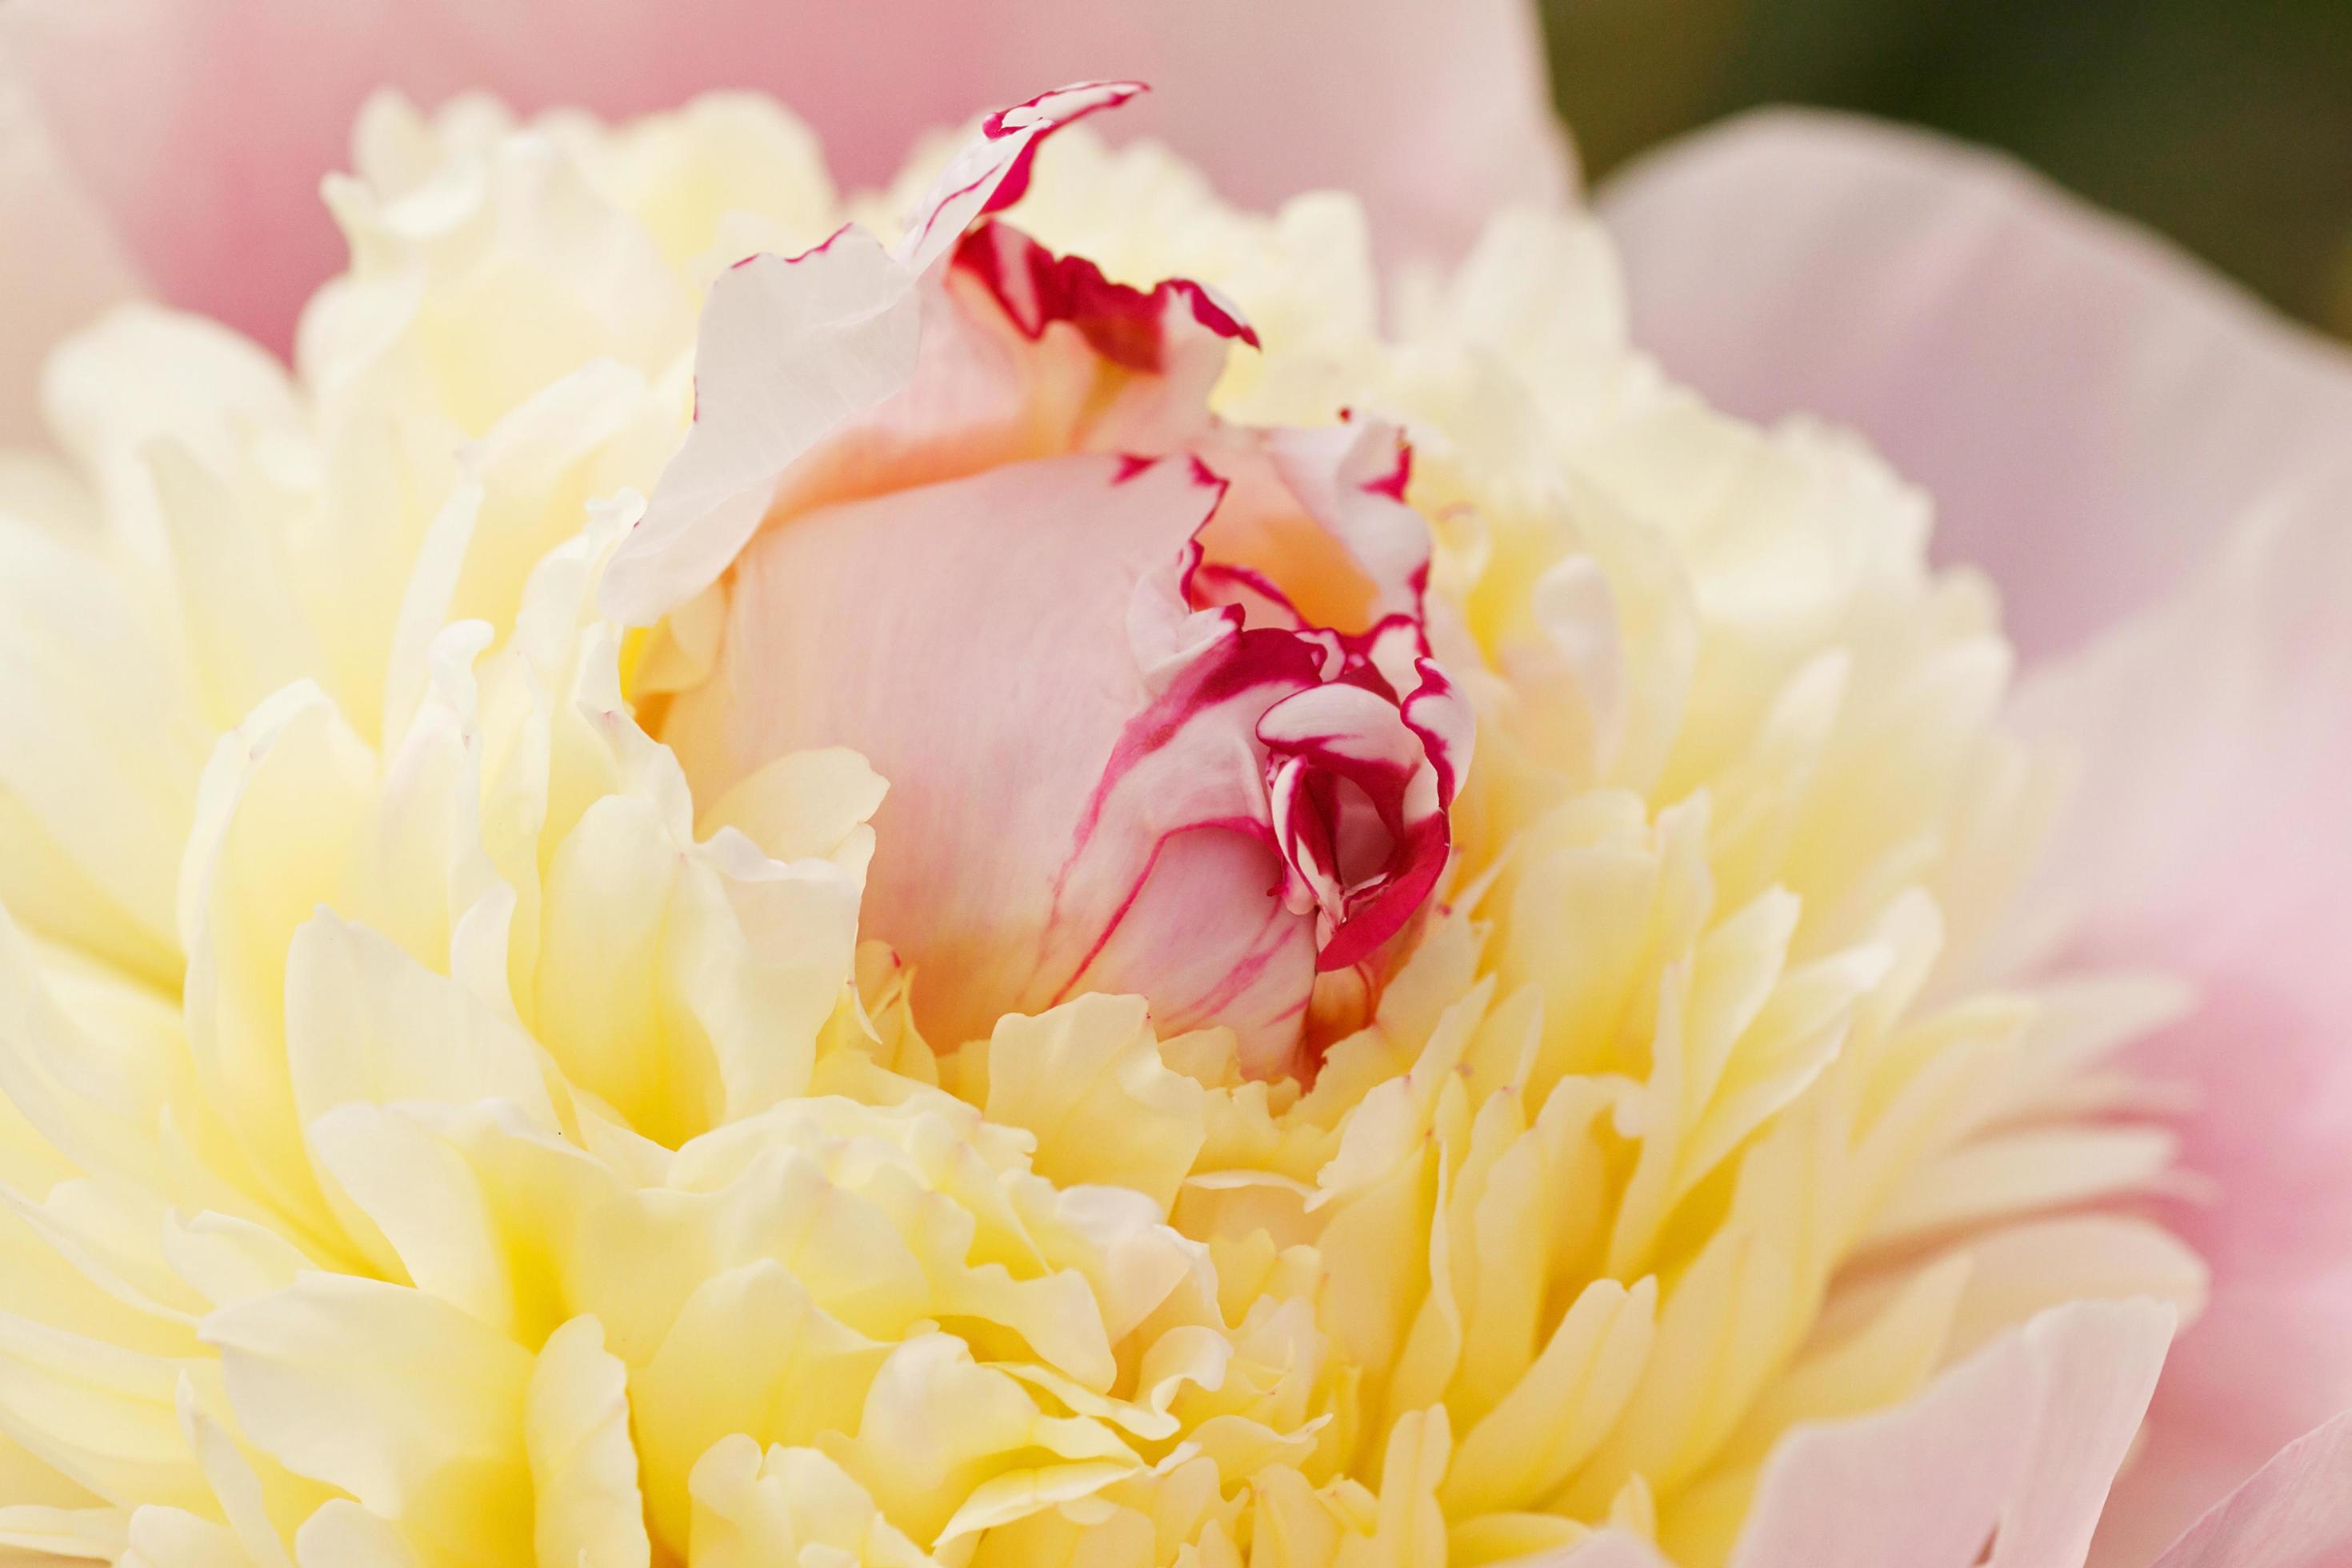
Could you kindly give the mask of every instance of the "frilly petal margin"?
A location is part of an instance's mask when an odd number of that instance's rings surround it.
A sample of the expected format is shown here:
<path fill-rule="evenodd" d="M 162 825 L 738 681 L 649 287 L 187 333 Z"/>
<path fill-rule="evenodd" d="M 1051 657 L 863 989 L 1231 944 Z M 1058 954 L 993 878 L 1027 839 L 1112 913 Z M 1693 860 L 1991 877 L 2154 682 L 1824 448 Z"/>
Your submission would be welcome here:
<path fill-rule="evenodd" d="M 2009 634 L 2028 658 L 2072 647 L 2185 579 L 2217 546 L 2223 528 L 2271 485 L 2338 451 L 2352 423 L 2352 354 L 2284 322 L 2153 236 L 2088 207 L 2009 160 L 1924 132 L 1825 111 L 1769 110 L 1674 143 L 1614 177 L 1599 195 L 1600 211 L 1623 250 L 1635 342 L 1722 407 L 1762 420 L 1814 413 L 1857 427 L 1936 499 L 1937 556 L 1987 570 L 2002 590 Z"/>
<path fill-rule="evenodd" d="M 919 134 L 1052 80 L 1130 70 L 1161 89 L 1127 129 L 1180 144 L 1236 200 L 1266 206 L 1306 189 L 1334 186 L 1360 192 L 1391 254 L 1458 255 L 1489 211 L 1513 201 L 1558 199 L 1571 184 L 1566 145 L 1549 108 L 1535 14 L 1517 0 L 1466 0 L 1445 10 L 1445 47 L 1428 47 L 1429 12 L 1418 0 L 1208 0 L 1175 7 L 1139 0 L 1027 0 L 1014 8 L 900 0 L 858 7 L 854 26 L 814 0 L 346 0 L 322 6 L 307 0 L 13 0 L 0 10 L 0 46 L 19 48 L 57 144 L 162 294 L 284 350 L 302 300 L 337 267 L 341 244 L 317 195 L 321 175 L 346 163 L 350 124 L 367 94 L 388 85 L 428 103 L 470 89 L 495 91 L 524 113 L 574 104 L 610 117 L 661 110 L 719 85 L 772 92 L 819 132 L 845 185 L 879 184 Z"/>

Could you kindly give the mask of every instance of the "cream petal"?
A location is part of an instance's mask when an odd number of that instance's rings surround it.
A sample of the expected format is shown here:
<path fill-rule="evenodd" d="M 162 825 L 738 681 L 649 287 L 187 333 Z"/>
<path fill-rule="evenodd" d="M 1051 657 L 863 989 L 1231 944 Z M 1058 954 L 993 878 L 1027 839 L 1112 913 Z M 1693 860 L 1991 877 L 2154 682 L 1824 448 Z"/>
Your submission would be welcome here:
<path fill-rule="evenodd" d="M 1937 555 L 1987 569 L 2003 592 L 2011 633 L 2028 656 L 2073 646 L 2197 569 L 2241 510 L 2277 482 L 2331 458 L 2352 419 L 2352 357 L 2294 329 L 2150 236 L 2081 205 L 2010 162 L 1922 133 L 1849 117 L 1785 110 L 1759 114 L 1673 145 L 1617 177 L 1601 196 L 1601 212 L 1624 251 L 1635 342 L 1722 406 L 1756 418 L 1816 413 L 1859 427 L 1936 499 Z"/>

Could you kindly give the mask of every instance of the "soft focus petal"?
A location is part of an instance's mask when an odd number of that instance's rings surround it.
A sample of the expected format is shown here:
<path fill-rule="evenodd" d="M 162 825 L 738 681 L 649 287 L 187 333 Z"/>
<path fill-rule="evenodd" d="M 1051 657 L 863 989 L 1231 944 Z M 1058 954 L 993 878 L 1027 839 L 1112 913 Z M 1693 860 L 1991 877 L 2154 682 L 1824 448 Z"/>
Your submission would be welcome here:
<path fill-rule="evenodd" d="M 2171 1321 L 2170 1309 L 2139 1302 L 2072 1304 L 2042 1314 L 1953 1370 L 1910 1404 L 1882 1415 L 1796 1431 L 1769 1461 L 1737 1555 L 1735 1568 L 1877 1568 L 1898 1562 L 1914 1568 L 2074 1568 L 2082 1562 L 2108 1486 L 2138 1423 L 2163 1360 Z"/>
<path fill-rule="evenodd" d="M 2210 1512 L 2160 1559 L 2157 1568 L 2326 1568 L 2352 1558 L 2352 1414 L 2346 1415 L 2295 1441 L 2267 1464 L 2252 1479 Z"/>
<path fill-rule="evenodd" d="M 2282 323 L 2151 237 L 2081 205 L 2010 162 L 1919 132 L 1818 112 L 1774 111 L 1678 142 L 1611 184 L 1601 211 L 1624 248 L 1636 342 L 1724 407 L 1759 418 L 1814 412 L 1860 428 L 1936 499 L 1937 554 L 1987 569 L 2002 590 L 2011 634 L 2028 656 L 2072 646 L 2179 581 L 2206 558 L 2227 524 L 2268 487 L 2333 456 L 2352 428 L 2352 358 Z"/>
<path fill-rule="evenodd" d="M 5 37 L 0 36 L 0 443 L 22 443 L 37 429 L 37 398 L 41 361 L 57 339 L 136 288 L 136 278 L 103 217 L 60 163 Z"/>
<path fill-rule="evenodd" d="M 845 184 L 878 184 L 921 132 L 1021 98 L 1041 82 L 1135 75 L 1156 85 L 1155 103 L 1121 128 L 1179 143 L 1233 196 L 1255 205 L 1331 184 L 1363 194 L 1381 232 L 1398 251 L 1459 249 L 1495 205 L 1558 195 L 1567 184 L 1565 152 L 1547 103 L 1533 9 L 1512 0 L 1476 0 L 1435 13 L 1412 0 L 1217 0 L 1176 7 L 1136 0 L 1028 0 L 1017 9 L 898 0 L 845 12 L 808 0 L 603 0 L 588 6 L 550 0 L 16 0 L 1 23 L 21 35 L 58 140 L 165 294 L 283 347 L 300 301 L 340 261 L 340 243 L 316 195 L 319 176 L 345 163 L 348 126 L 368 91 L 390 84 L 427 101 L 485 87 L 526 110 L 574 103 L 614 116 L 668 107 L 709 88 L 744 87 L 776 93 L 819 132 Z"/>
<path fill-rule="evenodd" d="M 2036 679 L 2021 697 L 2026 725 L 2083 753 L 2081 803 L 2055 837 L 2065 855 L 2050 868 L 2048 895 L 2090 959 L 2168 966 L 2203 994 L 2197 1012 L 2133 1055 L 2135 1068 L 2191 1087 L 2196 1110 L 2183 1124 L 2183 1163 L 2213 1180 L 2210 1201 L 2181 1204 L 2168 1219 L 2213 1267 L 2210 1307 L 2182 1339 L 2153 1411 L 2147 1454 L 2124 1479 L 2103 1540 L 2103 1563 L 2139 1564 L 2285 1442 L 2352 1404 L 2352 987 L 2344 962 L 2352 933 L 2352 817 L 2343 806 L 2352 772 L 2352 636 L 2340 606 L 2352 570 L 2352 464 L 2287 484 L 2245 518 L 2227 553 L 2178 602 Z"/>

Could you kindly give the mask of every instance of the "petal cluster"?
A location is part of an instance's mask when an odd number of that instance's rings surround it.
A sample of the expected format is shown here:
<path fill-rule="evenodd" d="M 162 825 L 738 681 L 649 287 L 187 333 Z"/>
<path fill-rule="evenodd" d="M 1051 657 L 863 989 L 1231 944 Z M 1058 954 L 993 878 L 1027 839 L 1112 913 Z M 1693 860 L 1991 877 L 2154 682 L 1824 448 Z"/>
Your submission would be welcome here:
<path fill-rule="evenodd" d="M 1402 299 L 1382 335 L 1359 224 L 1324 197 L 1265 219 L 1230 212 L 1160 153 L 1043 134 L 1127 90 L 1098 85 L 1007 110 L 938 172 L 895 244 L 869 237 L 779 110 L 731 99 L 625 128 L 380 104 L 333 198 L 353 264 L 312 303 L 293 378 L 222 331 L 146 310 L 110 318 L 53 362 L 47 401 L 78 469 L 0 521 L 0 653 L 16 733 L 0 757 L 0 1543 L 144 1565 L 387 1563 L 1431 1565 L 1526 1557 L 1781 1568 L 1874 1545 L 2026 1565 L 2078 1554 L 2201 1266 L 2130 1204 L 2171 1180 L 2172 1144 L 2111 1054 L 2179 1005 L 2145 974 L 2009 983 L 2012 900 L 2063 781 L 2000 719 L 2010 658 L 1985 585 L 1926 565 L 1927 504 L 1849 437 L 1802 424 L 1764 433 L 1708 411 L 1629 352 L 1607 244 L 1579 216 L 1508 216 L 1450 284 Z M 1885 1456 L 1940 1456 L 1937 1509 L 1883 1537 L 1909 1474 Z"/>

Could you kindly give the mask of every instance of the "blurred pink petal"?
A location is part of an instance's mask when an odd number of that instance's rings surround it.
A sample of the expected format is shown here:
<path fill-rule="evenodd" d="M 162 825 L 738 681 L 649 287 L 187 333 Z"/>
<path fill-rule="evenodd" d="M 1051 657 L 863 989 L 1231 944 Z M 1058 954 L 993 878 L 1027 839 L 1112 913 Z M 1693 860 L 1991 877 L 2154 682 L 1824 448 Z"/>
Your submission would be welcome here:
<path fill-rule="evenodd" d="M 2168 966 L 2200 986 L 2199 1010 L 2133 1055 L 2137 1069 L 2192 1086 L 2199 1108 L 2183 1124 L 2183 1163 L 2215 1182 L 2212 1202 L 2178 1205 L 2167 1219 L 2213 1267 L 2208 1311 L 2182 1338 L 2155 1404 L 2146 1454 L 2124 1479 L 2102 1539 L 2102 1564 L 2138 1565 L 2285 1442 L 2352 1405 L 2352 621 L 2342 609 L 2352 566 L 2352 453 L 2332 469 L 2286 478 L 2236 523 L 2228 546 L 2179 600 L 2118 631 L 2086 655 L 2039 673 L 2020 697 L 2021 721 L 2082 753 L 2086 770 L 2078 806 L 2058 832 L 2049 894 L 2069 905 L 2084 960 Z"/>
<path fill-rule="evenodd" d="M 1603 209 L 1627 249 L 1637 336 L 1673 370 L 1733 407 L 1759 417 L 1813 408 L 1864 429 L 1937 497 L 1940 553 L 1990 572 L 2027 651 L 2083 650 L 2032 679 L 2019 707 L 2027 724 L 2081 753 L 2086 778 L 2045 889 L 2080 960 L 2174 969 L 2203 993 L 2200 1010 L 2136 1055 L 2140 1069 L 2189 1083 L 2200 1106 L 2183 1128 L 2185 1163 L 2215 1181 L 2218 1197 L 2169 1216 L 2214 1267 L 2210 1308 L 2177 1346 L 2151 1413 L 2147 1450 L 2119 1482 L 2095 1561 L 2136 1568 L 2288 1440 L 2352 1403 L 2352 621 L 2341 610 L 2352 575 L 2352 356 L 2286 325 L 2149 237 L 2084 209 L 2010 163 L 1923 135 L 1831 115 L 1762 115 L 1662 153 L 1610 190 Z"/>
<path fill-rule="evenodd" d="M 1523 1568 L 1673 1568 L 1648 1542 L 1619 1531 L 1609 1529 L 1576 1545 L 1526 1563 Z"/>
<path fill-rule="evenodd" d="M 0 301 L 6 302 L 0 321 L 0 445 L 28 440 L 37 430 L 36 404 L 40 365 L 51 344 L 108 304 L 136 291 L 137 278 L 100 214 L 60 164 L 26 84 L 5 48 L 0 46 Z"/>
<path fill-rule="evenodd" d="M 1760 419 L 1809 411 L 1859 427 L 1937 500 L 1938 555 L 1983 566 L 2002 587 L 2012 634 L 2029 656 L 2069 647 L 2181 580 L 2212 551 L 2223 528 L 2269 485 L 2340 449 L 2352 427 L 2352 355 L 2287 326 L 2151 236 L 2085 207 L 2009 161 L 1921 132 L 1829 113 L 1780 110 L 1752 116 L 1675 143 L 1611 182 L 1601 211 L 1624 248 L 1636 342 L 1722 406 Z"/>
<path fill-rule="evenodd" d="M 2243 1487 L 2201 1519 L 2159 1562 L 2157 1568 L 2332 1568 L 2352 1560 L 2352 1414 L 2311 1433 L 2285 1448 Z"/>
<path fill-rule="evenodd" d="M 1391 249 L 1453 251 L 1497 203 L 1557 195 L 1567 184 L 1565 149 L 1549 110 L 1533 10 L 1515 0 L 1473 0 L 1437 9 L 1409 0 L 1205 0 L 1180 5 L 1144 0 L 1027 0 L 1014 6 L 892 0 L 850 7 L 803 0 L 10 0 L 0 21 L 19 40 L 59 142 L 165 295 L 285 347 L 299 300 L 340 266 L 343 247 L 317 197 L 320 175 L 344 164 L 352 118 L 369 90 L 391 84 L 428 103 L 469 88 L 491 89 L 525 111 L 576 103 L 611 116 L 666 108 L 714 87 L 774 92 L 815 127 L 845 185 L 878 184 L 896 169 L 916 135 L 1062 81 L 1137 76 L 1154 84 L 1154 100 L 1118 129 L 1170 141 L 1241 202 L 1267 205 L 1303 189 L 1334 184 L 1361 192 Z"/>
<path fill-rule="evenodd" d="M 2122 1460 L 2162 1364 L 2172 1321 L 2169 1308 L 2137 1301 L 2073 1304 L 2044 1312 L 1948 1373 L 1910 1403 L 1877 1415 L 1798 1430 L 1781 1441 L 1769 1459 L 1733 1562 L 1734 1568 L 2074 1568 L 2082 1562 L 2116 1466 Z"/>

